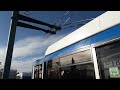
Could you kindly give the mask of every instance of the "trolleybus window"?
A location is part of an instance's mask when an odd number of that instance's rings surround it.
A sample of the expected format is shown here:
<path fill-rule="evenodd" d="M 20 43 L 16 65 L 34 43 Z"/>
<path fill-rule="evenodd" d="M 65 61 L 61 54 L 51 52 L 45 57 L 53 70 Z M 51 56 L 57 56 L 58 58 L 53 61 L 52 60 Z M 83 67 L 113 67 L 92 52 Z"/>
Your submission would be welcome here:
<path fill-rule="evenodd" d="M 120 78 L 120 41 L 119 41 L 109 44 L 96 48 L 97 57 L 99 66 L 100 74 L 101 78 L 105 79 L 114 78 Z"/>
<path fill-rule="evenodd" d="M 69 55 L 68 55 L 64 57 L 60 58 L 60 61 L 62 66 L 72 64 L 72 61 L 70 60 L 74 59 L 74 64 L 75 64 L 83 62 L 90 61 L 91 59 L 91 55 L 90 50 L 86 50 L 81 52 L 80 52 Z"/>
<path fill-rule="evenodd" d="M 86 50 L 81 52 L 76 53 L 60 58 L 61 68 L 61 78 L 64 79 L 95 79 L 95 77 L 94 66 L 91 58 L 91 54 L 90 50 Z"/>
<path fill-rule="evenodd" d="M 42 64 L 38 65 L 35 66 L 34 74 L 34 78 L 37 79 L 42 79 Z"/>
<path fill-rule="evenodd" d="M 47 78 L 50 79 L 60 79 L 60 64 L 59 60 L 54 59 L 56 60 L 51 60 L 47 62 Z"/>
<path fill-rule="evenodd" d="M 86 64 L 80 64 L 66 67 L 62 67 L 63 71 L 64 69 L 64 74 L 61 75 L 61 78 L 64 79 L 95 79 L 95 75 L 93 63 L 88 63 Z"/>
<path fill-rule="evenodd" d="M 38 66 L 39 65 L 35 66 L 34 74 L 34 78 L 37 79 L 38 79 Z"/>
<path fill-rule="evenodd" d="M 40 64 L 39 67 L 39 79 L 42 79 L 42 64 Z"/>
<path fill-rule="evenodd" d="M 94 79 L 95 77 L 94 67 L 93 63 L 91 59 L 91 55 L 90 50 L 86 50 L 81 52 L 75 53 L 67 56 L 61 57 L 62 58 L 58 59 L 59 58 L 51 60 L 47 62 L 47 78 L 50 79 Z"/>

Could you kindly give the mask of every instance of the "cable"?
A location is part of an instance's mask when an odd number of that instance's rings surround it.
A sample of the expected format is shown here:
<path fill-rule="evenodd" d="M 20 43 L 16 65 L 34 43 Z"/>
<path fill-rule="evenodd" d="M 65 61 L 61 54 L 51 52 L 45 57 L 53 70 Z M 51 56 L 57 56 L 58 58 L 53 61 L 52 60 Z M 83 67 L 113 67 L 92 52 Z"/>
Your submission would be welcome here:
<path fill-rule="evenodd" d="M 24 14 L 27 15 L 31 15 L 31 11 L 25 11 Z"/>
<path fill-rule="evenodd" d="M 59 18 L 59 20 L 53 25 L 55 25 L 65 17 L 69 12 L 68 10 L 63 16 Z"/>
<path fill-rule="evenodd" d="M 63 19 L 69 12 L 68 10 L 65 14 L 64 12 L 64 15 L 60 17 L 56 23 L 53 24 L 55 25 Z M 55 31 L 56 33 L 57 29 L 53 28 L 50 28 L 50 31 Z M 70 18 L 70 17 L 64 22 L 62 23 L 64 24 L 59 25 L 59 27 L 66 23 Z"/>
<path fill-rule="evenodd" d="M 67 29 L 68 28 L 75 27 L 83 25 L 86 25 L 84 24 L 79 24 L 75 26 L 71 26 L 63 28 L 61 29 Z"/>
<path fill-rule="evenodd" d="M 42 40 L 41 42 L 45 42 L 48 38 L 48 36 L 49 38 L 51 34 L 46 33 L 46 36 L 44 35 L 45 36 Z"/>
<path fill-rule="evenodd" d="M 95 18 L 91 18 L 89 19 L 81 20 L 69 23 L 62 25 L 65 26 L 76 23 L 87 21 L 93 20 Z"/>
<path fill-rule="evenodd" d="M 70 18 L 69 16 L 60 26 L 64 25 Z"/>

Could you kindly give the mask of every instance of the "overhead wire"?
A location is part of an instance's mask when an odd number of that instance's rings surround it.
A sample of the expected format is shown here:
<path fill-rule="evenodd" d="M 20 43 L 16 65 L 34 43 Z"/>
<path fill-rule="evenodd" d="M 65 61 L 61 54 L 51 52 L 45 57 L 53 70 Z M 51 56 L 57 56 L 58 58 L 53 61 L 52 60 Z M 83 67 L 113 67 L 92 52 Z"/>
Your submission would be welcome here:
<path fill-rule="evenodd" d="M 91 19 L 86 19 L 73 22 L 68 23 L 63 25 L 63 26 L 67 26 L 68 25 L 77 23 L 82 22 L 93 20 L 95 18 L 89 18 Z"/>
<path fill-rule="evenodd" d="M 84 25 L 86 24 L 77 24 L 79 25 L 71 26 L 69 26 L 61 29 L 67 29 L 68 28 L 80 26 Z"/>
<path fill-rule="evenodd" d="M 24 14 L 27 15 L 31 15 L 31 11 L 25 11 Z"/>
<path fill-rule="evenodd" d="M 59 18 L 55 24 L 54 22 L 54 25 L 58 25 L 56 24 L 61 21 L 69 12 L 70 11 L 68 11 L 64 13 L 64 15 Z M 70 17 L 66 20 L 60 25 L 58 26 L 61 26 L 67 22 L 70 18 Z M 54 35 L 48 34 L 50 35 L 46 37 L 45 39 L 46 41 L 49 37 L 53 36 L 52 37 L 56 35 Z M 51 31 L 58 31 L 53 28 L 50 28 Z"/>
<path fill-rule="evenodd" d="M 60 26 L 64 25 L 70 18 L 69 16 Z"/>
<path fill-rule="evenodd" d="M 63 19 L 69 12 L 68 10 L 65 14 L 64 12 L 64 15 L 60 17 L 56 23 L 53 25 L 55 25 Z"/>
<path fill-rule="evenodd" d="M 93 19 L 95 18 L 93 18 L 82 20 L 77 21 L 68 23 L 66 25 L 66 21 L 67 23 L 68 21 L 72 16 L 72 12 L 69 12 L 71 13 L 70 16 L 71 17 L 69 17 L 60 25 L 58 26 L 62 27 L 73 24 L 81 22 L 89 21 Z M 63 28 L 61 29 L 66 29 L 67 28 L 80 26 L 85 25 L 85 23 L 80 24 L 82 23 L 76 25 Z M 67 12 L 62 16 L 62 18 L 69 13 Z M 60 21 L 59 19 L 58 21 Z M 59 31 L 60 31 L 60 30 L 59 29 Z M 58 32 L 58 31 L 57 30 L 57 32 Z"/>
<path fill-rule="evenodd" d="M 55 25 L 63 19 L 69 12 L 68 10 L 65 14 L 64 12 L 64 15 L 60 17 L 57 21 L 57 22 L 54 23 L 54 25 Z M 42 36 L 45 37 L 44 39 L 43 37 L 42 42 L 47 40 L 50 36 L 54 36 L 53 35 L 46 33 Z M 57 31 L 53 28 L 50 28 L 50 31 Z M 65 23 L 65 22 L 64 21 L 64 23 Z M 46 36 L 47 36 L 48 37 L 46 37 Z"/>
<path fill-rule="evenodd" d="M 64 23 L 59 26 L 63 26 L 64 24 L 70 20 L 70 18 L 74 17 L 72 16 L 72 12 L 70 12 L 70 17 L 69 17 L 63 22 Z"/>
<path fill-rule="evenodd" d="M 74 13 L 70 12 L 70 17 L 69 17 L 59 26 L 63 29 L 74 27 L 82 25 L 84 25 L 83 23 L 81 24 L 75 25 L 73 26 L 74 25 L 70 26 L 67 25 L 75 24 L 80 22 L 84 22 L 90 20 L 94 19 L 93 18 L 81 20 L 73 22 L 67 23 L 67 24 L 65 23 L 69 21 L 68 20 L 72 17 L 74 16 L 72 14 Z M 69 27 L 67 27 L 64 26 L 68 26 Z M 64 28 L 62 27 L 66 27 L 65 28 Z M 66 14 L 65 13 L 65 15 L 66 15 Z M 59 31 L 60 31 L 60 30 L 59 29 Z"/>
<path fill-rule="evenodd" d="M 70 23 L 62 25 L 65 26 L 73 24 L 78 23 L 79 23 L 81 24 L 79 24 L 66 27 L 62 28 L 63 29 L 74 27 L 79 26 L 85 25 L 85 23 L 81 23 L 79 22 L 83 22 L 93 20 L 95 18 L 91 18 L 89 19 L 81 20 Z"/>

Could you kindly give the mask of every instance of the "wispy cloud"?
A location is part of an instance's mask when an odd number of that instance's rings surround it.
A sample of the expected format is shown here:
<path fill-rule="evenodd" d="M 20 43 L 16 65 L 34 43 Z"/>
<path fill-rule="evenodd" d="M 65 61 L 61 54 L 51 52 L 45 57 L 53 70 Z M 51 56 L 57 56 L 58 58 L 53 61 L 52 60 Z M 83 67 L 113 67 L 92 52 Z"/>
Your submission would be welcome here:
<path fill-rule="evenodd" d="M 38 36 L 32 37 L 28 37 L 23 39 L 16 42 L 15 43 L 14 47 L 13 56 L 11 68 L 15 68 L 19 70 L 20 71 L 30 71 L 32 67 L 33 62 L 40 57 L 44 53 L 48 46 L 57 41 L 57 40 L 62 38 L 63 37 L 61 34 L 60 36 L 54 37 L 49 37 L 48 39 L 44 40 L 44 37 Z M 4 65 L 5 55 L 6 51 L 6 47 L 0 47 L 0 61 L 3 63 L 2 66 Z M 39 56 L 36 56 L 37 55 Z"/>

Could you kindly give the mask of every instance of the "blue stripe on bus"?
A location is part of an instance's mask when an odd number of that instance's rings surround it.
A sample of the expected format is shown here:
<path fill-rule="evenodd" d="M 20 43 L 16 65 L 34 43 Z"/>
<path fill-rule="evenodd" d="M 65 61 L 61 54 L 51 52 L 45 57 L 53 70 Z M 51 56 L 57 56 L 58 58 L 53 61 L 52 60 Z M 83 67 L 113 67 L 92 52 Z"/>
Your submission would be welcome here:
<path fill-rule="evenodd" d="M 38 64 L 52 59 L 56 57 L 61 56 L 65 54 L 67 54 L 76 50 L 84 46 L 88 46 L 88 45 L 100 43 L 114 38 L 120 37 L 120 24 L 118 25 L 117 25 L 106 30 L 97 34 L 95 34 L 95 35 L 85 39 L 76 43 L 62 49 L 55 52 L 51 54 L 36 62 L 35 64 Z"/>

